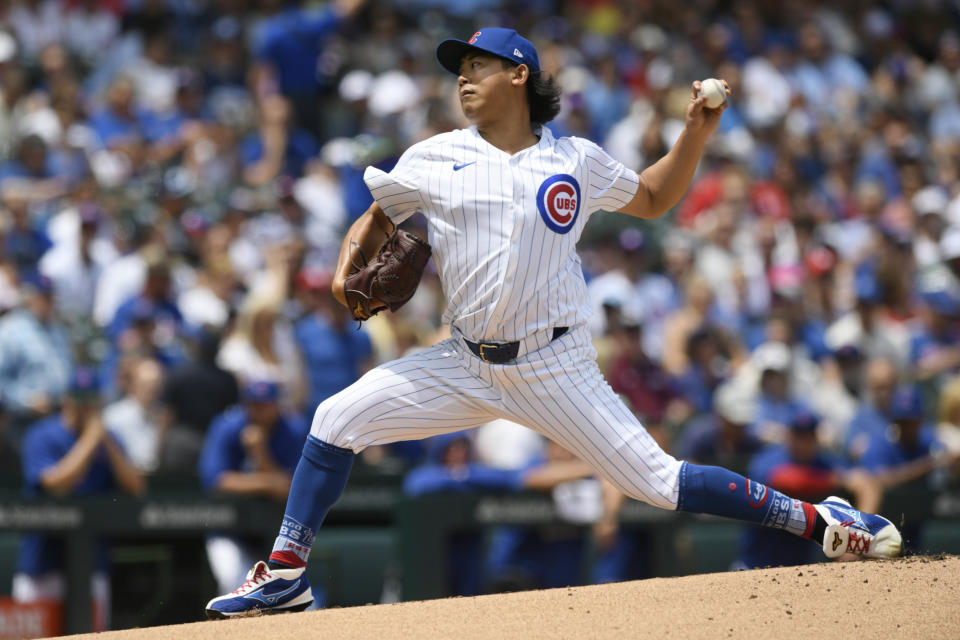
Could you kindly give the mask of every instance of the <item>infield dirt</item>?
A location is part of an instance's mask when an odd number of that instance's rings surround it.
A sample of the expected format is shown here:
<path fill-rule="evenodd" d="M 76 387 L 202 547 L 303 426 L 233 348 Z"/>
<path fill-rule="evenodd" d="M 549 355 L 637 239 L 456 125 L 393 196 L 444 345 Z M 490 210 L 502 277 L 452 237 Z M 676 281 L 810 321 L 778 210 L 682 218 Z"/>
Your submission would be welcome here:
<path fill-rule="evenodd" d="M 129 630 L 75 637 L 108 640 L 196 639 L 200 640 L 298 638 L 385 640 L 560 639 L 678 638 L 685 640 L 725 638 L 889 638 L 960 638 L 960 558 L 953 556 L 905 558 L 893 561 L 866 561 L 702 575 L 509 594 L 380 605 Z"/>

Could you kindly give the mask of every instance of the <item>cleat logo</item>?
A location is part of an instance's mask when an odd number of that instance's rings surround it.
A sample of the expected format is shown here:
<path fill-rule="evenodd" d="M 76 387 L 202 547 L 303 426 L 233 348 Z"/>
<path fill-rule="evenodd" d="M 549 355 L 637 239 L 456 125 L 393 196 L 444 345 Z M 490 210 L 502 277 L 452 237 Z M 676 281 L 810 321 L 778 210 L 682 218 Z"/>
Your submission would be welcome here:
<path fill-rule="evenodd" d="M 253 599 L 261 602 L 268 606 L 272 606 L 276 604 L 279 599 L 291 593 L 300 586 L 300 578 L 292 585 L 287 589 L 268 595 L 263 592 L 267 585 L 265 585 L 259 589 L 242 597 Z"/>
<path fill-rule="evenodd" d="M 834 539 L 832 543 L 832 547 L 833 551 L 837 551 L 838 547 L 842 545 L 842 540 L 838 532 L 834 531 Z"/>
<path fill-rule="evenodd" d="M 869 532 L 869 529 L 863 521 L 861 512 L 849 507 L 832 503 L 826 503 L 830 510 L 845 515 L 846 519 L 841 521 L 841 526 L 846 527 L 853 526 L 863 531 Z"/>

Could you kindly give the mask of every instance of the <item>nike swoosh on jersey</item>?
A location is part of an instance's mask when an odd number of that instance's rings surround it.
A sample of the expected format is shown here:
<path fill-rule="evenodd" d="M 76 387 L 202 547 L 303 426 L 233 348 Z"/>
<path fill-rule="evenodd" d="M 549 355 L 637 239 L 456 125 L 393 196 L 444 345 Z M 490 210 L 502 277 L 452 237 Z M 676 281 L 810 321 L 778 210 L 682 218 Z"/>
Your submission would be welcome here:
<path fill-rule="evenodd" d="M 471 162 L 459 164 L 455 164 L 453 168 L 454 171 L 459 171 L 459 170 L 476 163 L 476 161 Z"/>

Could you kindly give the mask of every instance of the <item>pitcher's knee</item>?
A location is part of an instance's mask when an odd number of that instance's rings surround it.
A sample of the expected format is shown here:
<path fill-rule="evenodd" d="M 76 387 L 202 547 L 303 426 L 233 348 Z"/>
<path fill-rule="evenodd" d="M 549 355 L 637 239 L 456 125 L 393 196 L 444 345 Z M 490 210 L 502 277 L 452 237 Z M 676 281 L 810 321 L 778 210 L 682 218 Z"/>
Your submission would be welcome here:
<path fill-rule="evenodd" d="M 324 442 L 342 448 L 360 452 L 356 446 L 358 421 L 354 417 L 354 412 L 338 410 L 334 401 L 335 396 L 321 403 L 316 409 L 310 431 L 311 435 Z"/>
<path fill-rule="evenodd" d="M 644 469 L 644 473 L 637 473 L 630 477 L 627 482 L 620 481 L 615 483 L 626 496 L 662 509 L 671 510 L 677 510 L 680 482 L 679 478 L 682 462 L 670 457 L 671 462 L 660 466 L 655 470 Z"/>
<path fill-rule="evenodd" d="M 677 492 L 672 494 L 646 490 L 644 491 L 634 488 L 630 491 L 624 494 L 633 499 L 661 509 L 670 510 L 676 510 L 678 496 Z"/>

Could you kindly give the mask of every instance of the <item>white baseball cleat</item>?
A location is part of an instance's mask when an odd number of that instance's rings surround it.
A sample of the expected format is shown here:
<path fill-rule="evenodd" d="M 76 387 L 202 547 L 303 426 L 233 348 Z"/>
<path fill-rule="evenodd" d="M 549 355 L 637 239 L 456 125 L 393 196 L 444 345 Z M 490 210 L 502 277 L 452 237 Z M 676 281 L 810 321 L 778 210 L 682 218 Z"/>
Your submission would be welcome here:
<path fill-rule="evenodd" d="M 246 582 L 233 592 L 213 599 L 206 605 L 206 614 L 209 619 L 219 619 L 256 613 L 268 614 L 275 613 L 301 611 L 309 607 L 313 600 L 312 592 L 303 568 L 270 570 L 265 562 L 260 561 L 248 572 Z"/>
<path fill-rule="evenodd" d="M 880 516 L 862 512 L 853 508 L 849 502 L 836 496 L 831 496 L 814 507 L 827 524 L 822 543 L 823 551 L 827 557 L 836 558 L 846 553 L 852 553 L 872 558 L 892 558 L 900 555 L 902 548 L 902 536 L 892 522 Z"/>

